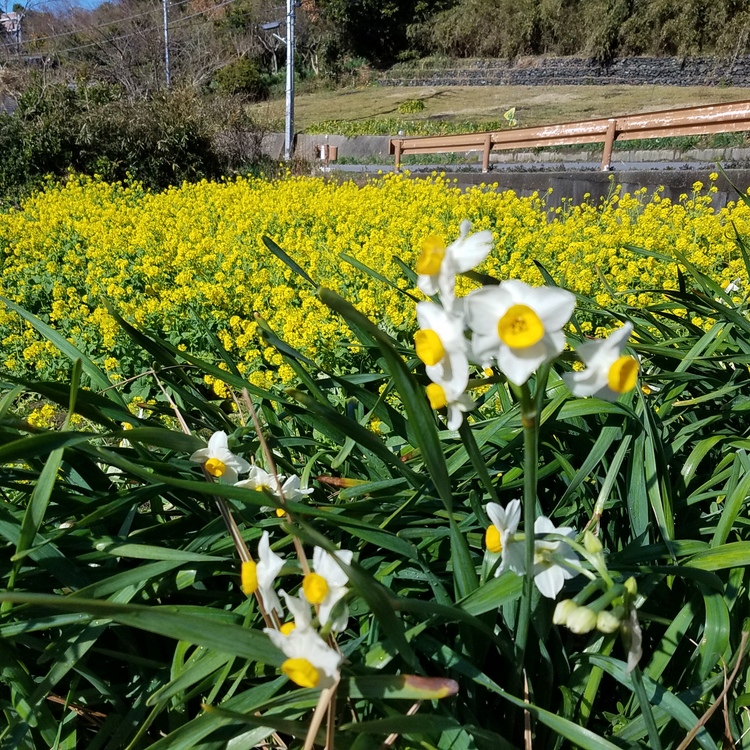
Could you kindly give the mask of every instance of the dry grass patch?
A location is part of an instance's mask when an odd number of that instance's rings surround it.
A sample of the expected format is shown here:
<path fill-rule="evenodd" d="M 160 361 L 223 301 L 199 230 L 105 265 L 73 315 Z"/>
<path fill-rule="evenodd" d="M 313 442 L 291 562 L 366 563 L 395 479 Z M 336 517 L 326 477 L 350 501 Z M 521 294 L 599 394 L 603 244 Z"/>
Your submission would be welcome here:
<path fill-rule="evenodd" d="M 602 117 L 608 117 L 677 107 L 728 102 L 750 99 L 750 92 L 743 88 L 639 86 L 614 85 L 610 86 L 472 86 L 388 87 L 376 86 L 301 94 L 295 98 L 295 126 L 300 131 L 318 122 L 334 119 L 354 122 L 378 118 L 402 117 L 406 120 L 488 121 L 501 119 L 506 110 L 515 106 L 520 127 Z M 282 99 L 255 105 L 255 113 L 268 120 L 283 119 L 285 103 Z M 409 99 L 421 99 L 426 105 L 424 110 L 416 114 L 398 115 L 398 105 Z"/>

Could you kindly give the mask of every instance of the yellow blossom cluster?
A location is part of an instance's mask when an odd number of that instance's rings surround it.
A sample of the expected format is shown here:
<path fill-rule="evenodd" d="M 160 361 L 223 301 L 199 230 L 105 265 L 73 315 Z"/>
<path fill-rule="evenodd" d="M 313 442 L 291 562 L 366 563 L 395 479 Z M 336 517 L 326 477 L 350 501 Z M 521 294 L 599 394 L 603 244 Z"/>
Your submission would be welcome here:
<path fill-rule="evenodd" d="M 32 411 L 27 418 L 28 423 L 35 427 L 42 427 L 46 428 L 51 426 L 59 411 L 52 404 L 46 403 Z"/>
<path fill-rule="evenodd" d="M 358 348 L 344 324 L 317 300 L 315 290 L 269 252 L 261 240 L 265 234 L 276 242 L 318 283 L 338 291 L 390 332 L 408 332 L 415 327 L 414 303 L 398 289 L 414 291 L 394 257 L 413 268 L 423 239 L 433 233 L 455 239 L 462 218 L 473 221 L 473 231 L 491 229 L 496 247 L 479 270 L 503 278 L 514 277 L 535 285 L 544 281 L 531 260 L 539 260 L 560 284 L 610 304 L 610 289 L 622 292 L 620 302 L 643 303 L 646 288 L 675 288 L 675 266 L 627 249 L 629 245 L 673 257 L 675 250 L 722 284 L 747 276 L 732 233 L 748 234 L 750 211 L 741 201 L 717 212 L 711 207 L 710 192 L 699 184 L 677 203 L 642 191 L 623 195 L 616 189 L 607 201 L 549 210 L 544 194 L 524 198 L 486 186 L 463 191 L 443 175 L 417 180 L 390 174 L 361 186 L 316 178 L 288 178 L 272 182 L 251 178 L 181 185 L 155 195 L 140 188 L 80 178 L 31 196 L 20 209 L 0 213 L 0 294 L 30 310 L 95 359 L 113 379 L 130 376 L 142 366 L 128 340 L 106 310 L 105 299 L 137 327 L 155 329 L 177 347 L 197 352 L 210 350 L 206 329 L 215 334 L 251 381 L 261 386 L 292 381 L 293 371 L 259 335 L 258 314 L 283 340 L 327 366 L 356 361 Z M 44 376 L 59 371 L 65 362 L 56 349 L 13 312 L 0 305 L 0 367 Z M 342 259 L 344 252 L 396 283 L 397 289 L 372 278 Z M 460 279 L 456 293 L 465 294 L 473 283 Z M 219 394 L 223 388 L 212 381 L 209 385 Z"/>

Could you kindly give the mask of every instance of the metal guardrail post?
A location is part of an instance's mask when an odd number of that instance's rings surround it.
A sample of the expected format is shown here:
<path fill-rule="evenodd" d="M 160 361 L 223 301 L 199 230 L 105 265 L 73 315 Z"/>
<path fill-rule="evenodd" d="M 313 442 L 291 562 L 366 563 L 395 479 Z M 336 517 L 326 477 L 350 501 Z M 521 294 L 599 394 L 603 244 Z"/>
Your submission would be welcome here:
<path fill-rule="evenodd" d="M 617 133 L 617 119 L 609 119 L 604 143 L 604 147 L 601 166 L 601 171 L 611 171 L 611 161 L 614 141 Z"/>

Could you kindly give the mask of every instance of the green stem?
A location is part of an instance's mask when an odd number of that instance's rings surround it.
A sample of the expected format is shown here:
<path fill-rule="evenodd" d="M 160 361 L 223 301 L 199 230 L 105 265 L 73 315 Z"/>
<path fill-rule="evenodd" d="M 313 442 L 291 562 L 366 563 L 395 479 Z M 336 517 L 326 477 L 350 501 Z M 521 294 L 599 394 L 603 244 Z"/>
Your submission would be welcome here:
<path fill-rule="evenodd" d="M 625 589 L 623 584 L 616 584 L 593 602 L 586 604 L 590 609 L 597 613 L 603 610 L 624 593 Z"/>
<path fill-rule="evenodd" d="M 603 589 L 604 583 L 599 579 L 590 581 L 573 597 L 573 601 L 580 606 L 581 605 L 585 605 L 593 594 L 598 592 Z"/>
<path fill-rule="evenodd" d="M 531 610 L 533 590 L 533 578 L 535 543 L 534 525 L 536 517 L 537 481 L 539 428 L 539 412 L 536 402 L 532 399 L 528 383 L 513 389 L 520 401 L 524 441 L 524 483 L 523 508 L 525 560 L 525 571 L 515 648 L 516 667 L 519 678 L 523 675 L 525 655 L 531 618 Z M 536 388 L 545 388 L 539 382 Z"/>
<path fill-rule="evenodd" d="M 643 682 L 642 673 L 639 666 L 636 665 L 631 674 L 634 690 L 640 706 L 649 737 L 649 743 L 651 750 L 662 750 L 662 746 L 659 738 L 659 734 L 645 689 Z"/>
<path fill-rule="evenodd" d="M 491 477 L 484 459 L 474 437 L 471 425 L 464 419 L 459 428 L 459 433 L 462 439 L 473 466 L 484 486 L 492 501 L 496 503 L 500 502 Z"/>
<path fill-rule="evenodd" d="M 606 584 L 608 588 L 614 585 L 613 581 L 609 573 L 602 554 L 589 553 L 583 545 L 568 538 L 563 536 L 550 534 L 548 537 L 554 539 L 559 536 L 559 541 L 565 543 L 579 555 L 589 562 L 593 568 L 597 571 L 602 579 Z M 569 568 L 573 566 L 566 562 Z"/>

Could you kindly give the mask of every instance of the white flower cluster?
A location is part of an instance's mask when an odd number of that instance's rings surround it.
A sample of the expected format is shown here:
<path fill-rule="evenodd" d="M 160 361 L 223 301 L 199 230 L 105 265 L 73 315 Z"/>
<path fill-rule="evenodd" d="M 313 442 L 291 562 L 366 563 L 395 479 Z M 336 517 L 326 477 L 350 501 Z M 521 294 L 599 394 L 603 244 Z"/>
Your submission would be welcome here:
<path fill-rule="evenodd" d="M 258 560 L 243 561 L 241 569 L 241 586 L 246 595 L 256 594 L 271 622 L 280 626 L 264 629 L 273 643 L 287 658 L 280 668 L 291 680 L 302 687 L 323 689 L 333 686 L 339 678 L 340 653 L 326 643 L 314 626 L 313 607 L 316 613 L 316 620 L 325 633 L 339 632 L 345 628 L 349 617 L 345 600 L 348 578 L 344 568 L 351 564 L 353 553 L 342 549 L 332 554 L 315 546 L 311 571 L 305 575 L 298 595 L 294 597 L 279 590 L 294 620 L 283 624 L 284 608 L 274 586 L 284 564 L 284 559 L 271 550 L 269 533 L 265 530 L 258 545 Z M 299 476 L 291 476 L 287 478 L 268 473 L 229 451 L 227 433 L 215 432 L 209 440 L 207 447 L 194 452 L 189 459 L 201 464 L 206 472 L 220 482 L 267 493 L 283 501 L 297 501 L 314 490 L 301 488 Z M 238 475 L 249 473 L 248 479 L 238 481 Z M 277 513 L 282 516 L 285 510 L 278 508 Z"/>
<path fill-rule="evenodd" d="M 313 488 L 301 488 L 299 476 L 293 475 L 287 478 L 282 475 L 277 476 L 267 472 L 230 451 L 228 447 L 228 437 L 225 432 L 219 431 L 212 434 L 206 448 L 199 449 L 190 456 L 190 460 L 201 464 L 207 473 L 222 483 L 269 493 L 280 500 L 294 502 L 313 492 Z M 238 482 L 238 474 L 249 473 L 249 477 Z M 284 515 L 283 509 L 277 508 L 277 515 Z"/>
<path fill-rule="evenodd" d="M 458 239 L 448 246 L 436 235 L 426 238 L 417 265 L 417 285 L 424 294 L 441 300 L 419 302 L 416 309 L 419 329 L 415 335 L 415 350 L 430 380 L 426 392 L 432 409 L 447 409 L 448 429 L 458 429 L 473 403 L 467 392 L 471 363 L 484 368 L 496 367 L 514 387 L 522 387 L 539 367 L 558 358 L 566 344 L 564 330 L 575 308 L 575 295 L 558 287 L 533 287 L 515 278 L 479 288 L 458 300 L 455 295 L 456 274 L 467 272 L 486 258 L 493 246 L 492 233 L 487 230 L 471 234 L 471 222 L 463 221 Z M 576 351 L 585 369 L 562 374 L 572 394 L 614 400 L 635 387 L 639 368 L 638 360 L 623 353 L 633 326 L 628 323 L 604 340 L 586 342 Z M 577 532 L 570 527 L 558 528 L 546 516 L 538 516 L 533 529 L 524 531 L 535 535 L 532 577 L 542 595 L 555 599 L 565 583 L 581 570 L 578 556 L 565 540 L 573 540 Z M 525 575 L 527 566 L 524 535 L 517 533 L 521 515 L 520 501 L 514 499 L 505 508 L 494 502 L 486 506 L 491 523 L 485 535 L 488 552 L 501 555 L 496 576 L 508 569 L 519 575 Z"/>
<path fill-rule="evenodd" d="M 313 607 L 317 612 L 317 621 L 325 632 L 339 632 L 345 628 L 348 621 L 348 608 L 343 600 L 348 592 L 348 577 L 343 567 L 351 563 L 353 553 L 343 549 L 331 554 L 319 547 L 314 548 L 312 571 L 305 575 L 296 597 L 283 590 L 279 591 L 293 620 L 283 623 L 284 609 L 273 585 L 281 571 L 285 561 L 270 549 L 269 533 L 265 530 L 258 545 L 258 561 L 247 561 L 242 564 L 241 579 L 243 591 L 248 595 L 257 594 L 272 622 L 279 623 L 279 627 L 270 627 L 263 629 L 273 643 L 287 657 L 280 669 L 294 682 L 302 687 L 323 689 L 333 686 L 339 679 L 339 668 L 342 658 L 337 650 L 328 645 L 314 625 Z"/>
<path fill-rule="evenodd" d="M 486 258 L 493 245 L 492 233 L 488 230 L 470 234 L 471 224 L 465 220 L 461 225 L 459 238 L 448 246 L 434 234 L 425 240 L 417 266 L 419 289 L 428 296 L 440 295 L 440 304 L 426 300 L 417 304 L 418 331 L 415 335 L 415 349 L 431 381 L 426 394 L 433 409 L 447 408 L 449 429 L 457 429 L 473 403 L 467 392 L 470 361 L 484 367 L 495 365 L 514 386 L 522 386 L 541 365 L 556 359 L 565 346 L 564 326 L 568 323 L 575 306 L 575 296 L 569 291 L 555 287 L 532 287 L 519 280 L 506 280 L 497 285 L 480 287 L 459 300 L 455 296 L 455 275 L 468 271 Z M 628 324 L 605 340 L 587 342 L 577 351 L 587 369 L 563 375 L 574 396 L 592 396 L 613 400 L 634 387 L 638 372 L 638 360 L 622 353 L 633 327 Z"/>

